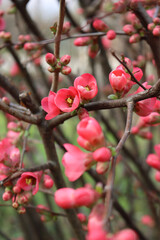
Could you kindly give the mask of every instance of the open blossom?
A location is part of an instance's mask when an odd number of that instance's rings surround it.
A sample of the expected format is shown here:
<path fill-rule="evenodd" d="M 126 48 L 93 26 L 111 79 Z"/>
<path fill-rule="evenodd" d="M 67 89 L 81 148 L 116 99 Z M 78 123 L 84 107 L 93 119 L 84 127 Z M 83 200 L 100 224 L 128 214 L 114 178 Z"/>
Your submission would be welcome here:
<path fill-rule="evenodd" d="M 24 172 L 26 173 L 22 173 L 21 177 L 18 180 L 16 185 L 25 191 L 32 191 L 33 196 L 34 195 L 38 192 L 39 188 L 40 175 L 39 174 L 35 172 L 36 173 L 30 172 Z"/>
<path fill-rule="evenodd" d="M 147 116 L 152 112 L 154 111 L 154 106 L 156 102 L 156 97 L 152 97 L 154 98 L 143 99 L 145 100 L 140 101 L 135 104 L 135 109 L 134 109 L 137 115 L 142 116 Z M 149 89 L 152 87 L 146 82 L 144 84 L 143 82 L 143 86 L 147 89 Z M 141 87 L 139 87 L 136 92 L 133 93 L 136 94 L 141 92 L 145 90 Z"/>
<path fill-rule="evenodd" d="M 67 151 L 63 156 L 62 161 L 62 163 L 65 168 L 65 174 L 68 178 L 70 181 L 74 181 L 78 179 L 89 167 L 93 160 L 92 155 L 91 153 L 85 153 L 82 151 L 77 147 L 71 144 L 64 144 L 64 146 Z"/>
<path fill-rule="evenodd" d="M 41 103 L 43 110 L 47 112 L 47 115 L 45 117 L 46 120 L 49 120 L 60 114 L 60 109 L 56 106 L 55 101 L 55 99 L 56 93 L 55 93 L 51 91 L 50 90 L 49 96 L 42 99 Z"/>
<path fill-rule="evenodd" d="M 74 110 L 79 106 L 80 100 L 79 92 L 75 89 L 77 88 L 71 86 L 67 89 L 63 88 L 58 91 L 55 98 L 55 103 L 58 108 L 63 112 L 70 112 Z"/>
<path fill-rule="evenodd" d="M 77 140 L 80 146 L 89 151 L 94 151 L 100 147 L 106 146 L 105 145 L 105 141 L 101 126 L 100 125 L 97 120 L 91 117 L 87 117 L 83 119 L 82 119 L 77 126 L 77 131 L 78 135 L 79 135 Z"/>
<path fill-rule="evenodd" d="M 90 74 L 88 73 L 84 73 L 86 74 L 83 74 L 75 79 L 74 83 L 74 87 L 79 91 L 81 98 L 81 99 L 88 100 L 89 100 L 95 97 L 96 96 L 98 91 L 96 79 Z"/>

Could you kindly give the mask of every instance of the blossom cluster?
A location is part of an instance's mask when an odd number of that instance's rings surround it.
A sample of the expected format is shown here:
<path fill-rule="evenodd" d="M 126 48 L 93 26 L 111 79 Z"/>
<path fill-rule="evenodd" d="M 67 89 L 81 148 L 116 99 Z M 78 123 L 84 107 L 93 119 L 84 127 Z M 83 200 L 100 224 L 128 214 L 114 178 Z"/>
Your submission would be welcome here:
<path fill-rule="evenodd" d="M 98 38 L 96 37 L 79 37 L 74 40 L 74 45 L 78 47 L 83 46 L 88 46 L 88 54 L 91 58 L 95 58 L 96 57 L 99 50 Z M 116 32 L 110 28 L 110 31 L 106 23 L 100 19 L 95 19 L 92 24 L 96 31 L 98 31 L 106 33 L 106 37 L 105 39 L 104 37 L 102 42 L 105 48 L 109 48 L 110 45 L 109 40 L 112 40 L 116 38 Z"/>
<path fill-rule="evenodd" d="M 96 170 L 99 174 L 103 173 L 108 169 L 108 165 L 111 157 L 112 155 L 111 150 L 107 147 L 106 146 L 106 142 L 103 134 L 102 129 L 98 122 L 94 118 L 90 117 L 85 117 L 85 118 L 81 120 L 77 126 L 78 139 L 77 140 L 80 146 L 86 150 L 91 152 L 84 152 L 76 146 L 75 146 L 71 144 L 64 144 L 64 146 L 67 151 L 64 155 L 62 159 L 62 163 L 65 168 L 65 174 L 69 179 L 70 181 L 74 181 L 78 179 L 86 170 L 90 169 L 93 165 L 97 164 L 96 166 Z"/>
<path fill-rule="evenodd" d="M 64 88 L 60 89 L 57 93 L 50 91 L 49 96 L 42 99 L 41 103 L 42 107 L 47 113 L 46 117 L 44 119 L 49 120 L 53 118 L 61 113 L 66 112 L 71 112 L 77 109 L 82 102 L 82 104 L 85 102 L 90 100 L 96 96 L 98 91 L 96 80 L 91 74 L 87 73 L 85 73 L 78 77 L 74 80 L 74 86 L 75 87 L 71 86 L 68 88 Z"/>
<path fill-rule="evenodd" d="M 23 205 L 27 204 L 33 195 L 34 195 L 38 192 L 39 188 L 40 180 L 42 188 L 51 189 L 54 183 L 51 177 L 49 176 L 47 171 L 43 172 L 42 171 L 34 172 L 21 172 L 20 165 L 21 167 L 21 155 L 19 148 L 16 146 L 20 144 L 23 137 L 24 132 L 23 128 L 23 124 L 14 122 L 9 122 L 7 126 L 8 130 L 7 136 L 0 141 L 0 179 L 3 183 L 4 180 L 5 191 L 2 196 L 3 200 L 6 201 L 12 200 L 12 206 L 20 213 L 25 213 L 25 208 Z M 13 174 L 17 171 L 17 176 L 13 180 L 7 179 Z M 22 167 L 24 167 L 24 164 L 22 164 Z"/>

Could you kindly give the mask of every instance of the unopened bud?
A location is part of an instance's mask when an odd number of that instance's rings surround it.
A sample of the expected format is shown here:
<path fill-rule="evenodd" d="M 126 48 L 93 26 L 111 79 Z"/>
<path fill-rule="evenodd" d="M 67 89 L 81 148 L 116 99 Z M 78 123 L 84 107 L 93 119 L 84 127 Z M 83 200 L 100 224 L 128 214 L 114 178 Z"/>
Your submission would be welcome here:
<path fill-rule="evenodd" d="M 69 75 L 71 72 L 71 68 L 68 66 L 63 66 L 61 72 L 61 73 L 65 75 Z"/>
<path fill-rule="evenodd" d="M 51 53 L 47 53 L 45 57 L 46 62 L 50 65 L 53 66 L 55 66 L 57 62 L 57 60 L 54 54 Z"/>
<path fill-rule="evenodd" d="M 71 57 L 70 55 L 65 55 L 61 57 L 60 60 L 61 64 L 65 66 L 68 64 L 69 64 Z"/>

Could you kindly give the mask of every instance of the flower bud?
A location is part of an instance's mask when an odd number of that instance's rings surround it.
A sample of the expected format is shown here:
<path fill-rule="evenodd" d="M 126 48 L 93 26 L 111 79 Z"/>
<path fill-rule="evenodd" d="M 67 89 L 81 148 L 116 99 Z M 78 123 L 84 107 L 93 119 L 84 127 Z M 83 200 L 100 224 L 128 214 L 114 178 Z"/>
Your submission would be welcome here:
<path fill-rule="evenodd" d="M 61 64 L 64 66 L 65 66 L 70 62 L 71 56 L 67 55 L 65 55 L 61 57 L 60 60 Z"/>
<path fill-rule="evenodd" d="M 116 38 L 116 34 L 114 30 L 109 30 L 107 33 L 107 38 L 110 40 L 112 40 Z"/>
<path fill-rule="evenodd" d="M 107 32 L 108 28 L 108 27 L 103 21 L 99 19 L 95 19 L 93 23 L 93 27 L 98 31 L 105 32 Z"/>
<path fill-rule="evenodd" d="M 70 67 L 68 66 L 63 66 L 61 70 L 61 73 L 65 75 L 69 75 L 71 72 L 72 71 Z"/>
<path fill-rule="evenodd" d="M 53 66 L 55 66 L 57 62 L 57 60 L 55 56 L 56 55 L 54 55 L 51 53 L 47 53 L 45 57 L 46 62 L 50 65 Z"/>

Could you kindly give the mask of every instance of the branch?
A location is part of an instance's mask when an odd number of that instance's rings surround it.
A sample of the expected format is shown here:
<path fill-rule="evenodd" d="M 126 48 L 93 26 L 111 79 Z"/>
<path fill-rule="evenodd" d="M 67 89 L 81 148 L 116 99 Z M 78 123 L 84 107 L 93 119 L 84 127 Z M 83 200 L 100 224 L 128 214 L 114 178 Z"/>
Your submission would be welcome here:
<path fill-rule="evenodd" d="M 11 83 L 8 78 L 1 74 L 0 75 L 0 86 L 6 91 L 19 103 L 19 91 L 16 87 L 16 86 Z"/>
<path fill-rule="evenodd" d="M 13 107 L 13 104 L 10 104 L 8 105 L 3 102 L 1 98 L 0 101 L 0 110 L 4 111 L 4 112 L 8 113 L 17 118 L 20 120 L 22 120 L 31 124 L 38 124 L 39 120 L 40 121 L 39 117 L 32 114 L 31 113 L 29 110 L 29 109 L 24 108 L 19 105 L 16 105 L 20 107 L 19 111 L 18 108 Z M 23 108 L 23 112 L 22 110 Z"/>
<path fill-rule="evenodd" d="M 137 94 L 131 96 L 116 100 L 108 100 L 93 102 L 86 104 L 82 107 L 86 108 L 87 111 L 99 110 L 106 109 L 118 108 L 123 107 L 127 107 L 127 103 L 130 101 L 131 103 L 132 101 L 135 103 L 142 100 L 154 97 L 158 97 L 159 96 L 160 88 L 160 78 L 153 86 L 153 87 L 148 90 L 146 90 Z M 66 120 L 71 118 L 77 115 L 76 111 L 69 113 L 65 113 L 61 115 L 57 116 L 50 121 L 49 122 L 49 127 L 52 128 L 53 128 L 61 124 Z"/>
<path fill-rule="evenodd" d="M 23 1 L 11 0 L 15 5 L 21 15 L 21 16 L 28 27 L 31 31 L 37 38 L 37 39 L 41 40 L 45 39 L 44 38 L 42 34 L 33 21 L 29 15 L 26 9 L 26 4 L 23 4 Z M 47 46 L 44 46 L 47 52 L 53 52 L 52 49 Z"/>
<path fill-rule="evenodd" d="M 65 13 L 65 0 L 60 0 L 60 5 L 59 16 L 59 20 L 57 25 L 57 29 L 55 37 L 54 52 L 56 58 L 58 59 L 60 56 L 59 57 L 60 51 L 60 46 L 61 36 L 63 28 L 63 25 Z M 52 83 L 51 90 L 55 92 L 57 91 L 58 85 L 59 76 L 59 72 L 55 72 L 53 76 L 54 76 Z"/>
<path fill-rule="evenodd" d="M 16 52 L 12 47 L 10 44 L 10 42 L 8 42 L 7 48 L 8 50 L 11 54 L 18 65 L 18 66 L 20 69 L 28 86 L 29 86 L 32 91 L 34 97 L 37 102 L 39 103 L 41 102 L 41 98 L 34 84 L 35 81 L 33 80 L 31 76 L 27 70 L 23 65 L 20 60 L 19 57 Z"/>
<path fill-rule="evenodd" d="M 113 188 L 115 176 L 115 172 L 116 162 L 118 156 L 130 133 L 130 132 L 132 121 L 133 110 L 134 104 L 133 102 L 128 102 L 127 105 L 128 109 L 127 116 L 127 120 L 125 130 L 123 135 L 116 148 L 116 156 L 115 156 L 112 158 L 111 167 L 108 177 L 106 185 L 106 187 L 108 190 L 106 195 L 105 204 L 104 222 L 106 225 L 107 223 L 107 228 L 108 230 L 109 219 L 111 214 L 113 201 L 112 196 L 113 192 Z"/>

